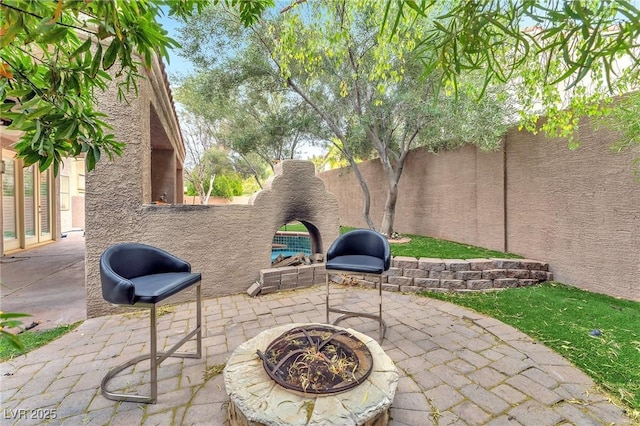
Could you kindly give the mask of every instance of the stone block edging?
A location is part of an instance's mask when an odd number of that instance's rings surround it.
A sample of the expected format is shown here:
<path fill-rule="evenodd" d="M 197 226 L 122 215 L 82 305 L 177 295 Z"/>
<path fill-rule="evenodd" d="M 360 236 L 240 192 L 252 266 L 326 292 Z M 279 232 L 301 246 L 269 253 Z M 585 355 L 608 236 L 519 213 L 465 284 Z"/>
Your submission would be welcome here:
<path fill-rule="evenodd" d="M 554 279 L 547 263 L 529 259 L 507 259 L 499 258 L 461 259 L 419 258 L 402 256 L 397 256 L 392 259 L 391 268 L 382 275 L 383 290 L 407 292 L 434 291 L 477 291 L 530 286 Z M 264 294 L 324 283 L 327 271 L 323 262 L 315 264 L 290 267 L 264 269 L 260 271 L 259 279 L 250 289 L 250 295 Z M 375 288 L 380 278 L 376 275 L 366 274 L 341 273 L 332 271 L 329 278 L 335 283 L 359 285 Z"/>

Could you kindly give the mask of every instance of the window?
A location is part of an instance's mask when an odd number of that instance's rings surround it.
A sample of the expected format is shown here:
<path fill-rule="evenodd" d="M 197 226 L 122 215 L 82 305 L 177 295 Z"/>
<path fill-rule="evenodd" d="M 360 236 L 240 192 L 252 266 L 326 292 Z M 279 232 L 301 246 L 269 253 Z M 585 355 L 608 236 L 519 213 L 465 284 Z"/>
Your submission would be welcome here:
<path fill-rule="evenodd" d="M 70 208 L 70 181 L 68 176 L 60 175 L 60 211 L 68 211 Z"/>
<path fill-rule="evenodd" d="M 85 192 L 85 174 L 83 173 L 79 173 L 77 177 L 77 189 L 79 194 L 84 194 Z"/>

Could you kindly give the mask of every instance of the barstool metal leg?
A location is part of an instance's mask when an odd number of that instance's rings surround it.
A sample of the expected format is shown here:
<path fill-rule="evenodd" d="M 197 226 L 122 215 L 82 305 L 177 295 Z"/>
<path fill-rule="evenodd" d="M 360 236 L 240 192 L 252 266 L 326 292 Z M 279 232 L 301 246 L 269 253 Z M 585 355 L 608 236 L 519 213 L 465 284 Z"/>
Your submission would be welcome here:
<path fill-rule="evenodd" d="M 327 271 L 326 278 L 326 323 L 329 324 L 329 282 L 328 273 Z"/>
<path fill-rule="evenodd" d="M 141 304 L 136 306 L 143 307 L 148 307 L 150 310 L 150 354 L 141 355 L 115 367 L 106 374 L 101 383 L 101 391 L 104 397 L 111 400 L 132 402 L 149 403 L 155 403 L 157 399 L 157 368 L 167 357 L 190 358 L 200 359 L 202 354 L 202 335 L 201 312 L 201 286 L 199 282 L 196 287 L 196 328 L 192 330 L 178 342 L 172 346 L 169 350 L 162 352 L 157 352 L 157 313 L 155 304 Z M 113 392 L 107 390 L 107 386 L 110 380 L 124 370 L 146 359 L 150 359 L 150 396 L 133 394 L 129 394 Z M 188 341 L 191 340 L 194 335 L 196 336 L 196 352 L 191 352 L 173 353 Z"/>
<path fill-rule="evenodd" d="M 379 275 L 379 340 L 380 338 L 379 343 L 382 344 L 386 330 L 386 324 L 384 328 L 383 326 L 382 311 L 382 275 Z"/>
<path fill-rule="evenodd" d="M 378 320 L 379 324 L 379 343 L 382 344 L 386 331 L 387 326 L 382 316 L 382 275 L 379 275 L 379 305 L 378 314 L 365 313 L 339 309 L 330 307 L 329 302 L 329 283 L 328 274 L 327 272 L 326 283 L 326 323 L 336 325 L 342 320 L 353 317 L 364 317 Z M 343 314 L 331 323 L 329 319 L 329 312 Z"/>
<path fill-rule="evenodd" d="M 157 327 L 156 306 L 155 304 L 151 307 L 150 316 L 150 323 L 151 332 L 150 341 L 150 394 L 149 403 L 155 403 L 157 399 L 157 369 L 158 365 L 157 352 Z"/>

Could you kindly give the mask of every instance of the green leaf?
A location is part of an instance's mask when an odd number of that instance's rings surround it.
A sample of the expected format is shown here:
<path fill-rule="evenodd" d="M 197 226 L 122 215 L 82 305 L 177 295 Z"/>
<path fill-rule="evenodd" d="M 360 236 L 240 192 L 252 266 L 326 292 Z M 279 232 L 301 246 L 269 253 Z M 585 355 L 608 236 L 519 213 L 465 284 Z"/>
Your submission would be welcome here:
<path fill-rule="evenodd" d="M 4 33 L 0 39 L 0 47 L 4 48 L 4 47 L 8 46 L 23 29 L 22 25 L 14 24 L 12 25 L 8 25 L 8 29 L 6 29 Z M 2 28 L 7 28 L 3 26 Z M 7 23 L 4 24 L 7 25 Z"/>
<path fill-rule="evenodd" d="M 41 173 L 45 171 L 49 168 L 53 161 L 55 157 L 53 155 L 49 155 L 43 159 L 45 160 L 41 160 L 39 166 L 39 170 Z"/>
<path fill-rule="evenodd" d="M 91 171 L 95 168 L 96 162 L 94 155 L 94 151 L 92 149 L 88 149 L 86 153 L 85 162 L 87 170 L 87 171 Z"/>
<path fill-rule="evenodd" d="M 44 106 L 36 109 L 27 114 L 26 119 L 31 120 L 39 118 L 51 112 L 55 107 L 52 105 L 46 105 Z"/>
<path fill-rule="evenodd" d="M 42 131 L 42 126 L 40 120 L 35 120 L 36 126 L 36 131 L 35 131 L 31 140 L 31 145 L 32 147 L 36 145 L 40 139 L 40 138 Z M 42 142 L 39 144 L 41 148 L 42 146 Z"/>
<path fill-rule="evenodd" d="M 67 27 L 59 26 L 43 34 L 39 39 L 41 42 L 45 42 L 48 44 L 56 44 L 66 37 L 69 30 Z"/>
<path fill-rule="evenodd" d="M 421 16 L 426 16 L 424 12 L 425 9 L 421 8 L 414 0 L 405 0 L 405 4 L 408 6 Z"/>
<path fill-rule="evenodd" d="M 65 120 L 62 125 L 58 126 L 57 130 L 55 134 L 57 139 L 65 140 L 70 138 L 77 129 L 77 122 L 74 120 Z"/>
<path fill-rule="evenodd" d="M 50 31 L 57 24 L 49 17 L 45 17 L 40 20 L 38 27 L 36 27 L 35 32 L 40 34 L 44 34 Z"/>
<path fill-rule="evenodd" d="M 41 98 L 38 96 L 36 96 L 29 100 L 30 101 L 22 102 L 20 105 L 20 109 L 23 111 L 27 111 L 33 108 L 37 108 L 39 103 L 41 102 Z"/>
<path fill-rule="evenodd" d="M 19 337 L 5 330 L 1 329 L 0 330 L 0 336 L 1 338 L 6 340 L 12 346 L 16 349 L 22 352 L 26 350 L 22 342 Z"/>
<path fill-rule="evenodd" d="M 81 53 L 89 51 L 90 48 L 92 44 L 92 39 L 88 38 L 81 46 L 76 49 L 72 55 L 72 57 L 75 57 L 80 55 Z"/>
<path fill-rule="evenodd" d="M 93 147 L 94 157 L 97 164 L 98 160 L 99 162 L 101 157 L 101 152 L 98 146 L 94 145 Z"/>
<path fill-rule="evenodd" d="M 3 312 L 1 313 L 0 314 L 0 320 L 5 319 L 16 318 L 23 317 L 27 317 L 32 315 L 24 313 L 7 312 Z"/>
<path fill-rule="evenodd" d="M 6 92 L 7 96 L 8 96 L 20 98 L 20 97 L 29 95 L 33 93 L 33 89 L 29 88 L 20 89 L 18 88 L 16 89 L 9 90 Z"/>
<path fill-rule="evenodd" d="M 103 70 L 109 70 L 114 63 L 117 57 L 118 52 L 121 46 L 121 42 L 116 38 L 114 38 L 110 45 L 107 49 L 104 55 L 103 62 L 102 60 Z"/>
<path fill-rule="evenodd" d="M 102 45 L 101 43 L 97 43 L 97 49 L 92 61 L 90 70 L 90 74 L 92 78 L 96 78 L 95 77 L 98 72 L 102 58 Z"/>
<path fill-rule="evenodd" d="M 24 166 L 27 167 L 38 162 L 40 158 L 38 154 L 34 152 L 30 152 L 22 157 L 24 162 Z"/>

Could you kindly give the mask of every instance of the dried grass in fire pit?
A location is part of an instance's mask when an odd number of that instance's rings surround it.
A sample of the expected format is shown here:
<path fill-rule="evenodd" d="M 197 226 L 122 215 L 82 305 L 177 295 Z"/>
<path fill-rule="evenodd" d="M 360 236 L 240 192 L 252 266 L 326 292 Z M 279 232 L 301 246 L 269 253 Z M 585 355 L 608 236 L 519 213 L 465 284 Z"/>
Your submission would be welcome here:
<path fill-rule="evenodd" d="M 366 345 L 352 335 L 343 330 L 339 330 L 324 326 L 314 326 L 309 328 L 296 328 L 282 335 L 271 343 L 264 354 L 258 351 L 267 372 L 274 380 L 286 388 L 304 392 L 320 394 L 341 392 L 358 385 L 370 374 L 372 366 L 372 357 Z"/>

